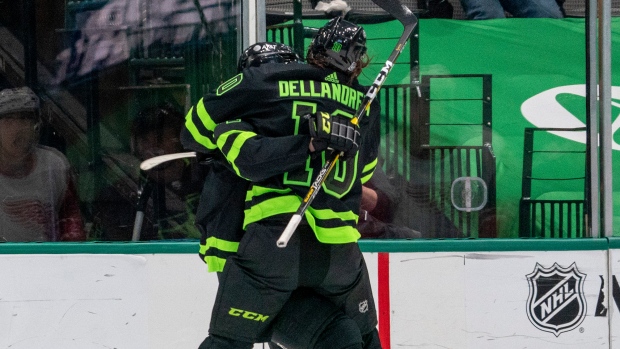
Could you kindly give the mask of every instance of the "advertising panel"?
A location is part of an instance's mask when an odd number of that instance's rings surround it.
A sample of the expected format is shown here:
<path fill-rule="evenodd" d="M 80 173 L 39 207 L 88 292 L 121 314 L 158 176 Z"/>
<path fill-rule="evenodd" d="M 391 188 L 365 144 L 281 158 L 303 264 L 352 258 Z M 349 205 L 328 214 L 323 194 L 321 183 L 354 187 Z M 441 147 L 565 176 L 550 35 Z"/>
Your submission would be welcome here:
<path fill-rule="evenodd" d="M 607 272 L 607 251 L 551 251 L 547 252 L 475 252 L 467 253 L 445 252 L 405 254 L 406 253 L 390 253 L 391 323 L 391 347 L 421 346 L 427 348 L 609 348 L 608 317 L 596 315 L 601 299 L 601 289 L 605 283 Z"/>
<path fill-rule="evenodd" d="M 0 255 L 0 333 L 0 348 L 52 348 L 75 349 L 104 348 L 149 348 L 149 315 L 146 259 L 140 256 L 120 255 Z"/>
<path fill-rule="evenodd" d="M 516 251 L 480 249 L 467 252 L 441 251 L 364 252 L 379 314 L 379 330 L 385 348 L 417 347 L 424 348 L 620 348 L 616 343 L 620 337 L 618 322 L 620 291 L 618 280 L 620 265 L 620 248 L 595 250 Z M 84 349 L 105 347 L 162 349 L 167 348 L 196 348 L 206 335 L 217 288 L 217 279 L 193 253 L 159 254 L 12 254 L 0 256 L 0 347 L 21 348 L 50 347 Z M 613 280 L 607 283 L 609 266 Z M 266 348 L 265 344 L 255 344 L 255 349 Z M 394 246 L 409 246 L 403 243 Z"/>

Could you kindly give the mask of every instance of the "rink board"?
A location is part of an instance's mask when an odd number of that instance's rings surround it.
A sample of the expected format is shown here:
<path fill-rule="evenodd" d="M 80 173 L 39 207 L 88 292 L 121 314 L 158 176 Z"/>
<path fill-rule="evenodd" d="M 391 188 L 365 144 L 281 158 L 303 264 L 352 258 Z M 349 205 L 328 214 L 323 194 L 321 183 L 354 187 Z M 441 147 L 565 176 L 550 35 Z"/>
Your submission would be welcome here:
<path fill-rule="evenodd" d="M 366 258 L 380 315 L 380 330 L 385 348 L 620 348 L 619 293 L 617 282 L 620 275 L 620 242 L 614 239 L 584 240 L 494 240 L 394 241 L 365 241 L 359 243 Z M 196 348 L 207 333 L 210 311 L 217 288 L 217 278 L 210 274 L 195 253 L 196 247 L 193 243 L 93 244 L 0 244 L 0 347 L 13 349 L 62 348 L 66 349 L 125 348 L 135 349 Z"/>
<path fill-rule="evenodd" d="M 620 239 L 610 239 L 610 251 L 609 249 L 610 256 L 610 277 L 611 281 L 609 286 L 607 289 L 609 309 L 608 313 L 611 319 L 610 324 L 611 333 L 610 334 L 610 339 L 611 343 L 610 348 L 616 349 L 620 349 Z"/>

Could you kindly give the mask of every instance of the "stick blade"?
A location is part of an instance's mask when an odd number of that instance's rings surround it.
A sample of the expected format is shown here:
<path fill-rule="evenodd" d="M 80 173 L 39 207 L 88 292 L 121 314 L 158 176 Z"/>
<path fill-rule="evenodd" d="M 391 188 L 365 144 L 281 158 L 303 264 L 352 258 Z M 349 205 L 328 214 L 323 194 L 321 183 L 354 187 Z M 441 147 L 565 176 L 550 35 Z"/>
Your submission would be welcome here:
<path fill-rule="evenodd" d="M 195 157 L 197 156 L 196 152 L 184 152 L 182 153 L 178 153 L 166 154 L 150 158 L 143 161 L 140 165 L 140 170 L 147 171 L 165 162 L 178 159 L 184 158 Z"/>

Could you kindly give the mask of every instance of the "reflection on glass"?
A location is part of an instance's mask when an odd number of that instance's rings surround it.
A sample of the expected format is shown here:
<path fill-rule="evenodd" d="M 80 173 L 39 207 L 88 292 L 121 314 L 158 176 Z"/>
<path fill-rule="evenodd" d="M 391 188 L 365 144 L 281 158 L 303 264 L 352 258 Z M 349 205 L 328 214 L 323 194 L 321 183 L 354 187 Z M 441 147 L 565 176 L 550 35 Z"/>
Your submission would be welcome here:
<path fill-rule="evenodd" d="M 41 123 L 39 115 L 39 99 L 28 87 L 0 90 L 0 241 L 77 241 L 85 239 L 77 197 L 69 163 L 64 155 L 55 149 L 37 145 Z"/>
<path fill-rule="evenodd" d="M 435 2 L 425 2 L 430 12 L 421 14 L 419 33 L 406 47 L 377 97 L 382 109 L 381 158 L 389 186 L 374 191 L 395 192 L 390 204 L 376 204 L 389 211 L 388 223 L 409 229 L 426 238 L 531 237 L 589 237 L 587 213 L 590 205 L 586 130 L 565 130 L 586 127 L 586 102 L 583 3 L 566 1 L 563 6 L 569 19 L 508 18 L 489 21 L 469 21 L 459 0 L 448 0 L 455 10 L 451 20 L 428 20 Z M 140 196 L 163 175 L 154 172 L 140 173 L 138 166 L 142 158 L 132 147 L 132 122 L 144 108 L 170 103 L 184 114 L 206 94 L 234 75 L 242 33 L 242 2 L 207 0 L 54 0 L 46 2 L 29 0 L 0 2 L 0 89 L 28 86 L 41 98 L 41 116 L 39 148 L 63 154 L 72 167 L 82 220 L 89 240 L 130 240 Z M 402 29 L 399 23 L 373 12 L 376 7 L 370 0 L 350 4 L 345 16 L 363 25 L 369 36 L 368 50 L 373 60 L 359 82 L 369 86 L 382 66 Z M 284 42 L 298 49 L 300 39 L 295 37 L 292 1 L 265 1 L 267 37 L 260 40 Z M 162 233 L 156 214 L 156 190 L 150 192 L 141 240 L 192 236 L 189 231 L 182 235 Z M 312 2 L 302 2 L 305 41 L 329 18 Z M 620 139 L 617 132 L 620 88 L 612 76 L 612 156 L 617 161 Z M 457 178 L 480 178 L 487 187 L 486 202 L 479 211 L 475 193 Z M 165 194 L 166 208 L 186 209 L 183 193 L 173 193 L 169 184 Z M 524 143 L 529 128 L 538 129 L 530 163 Z M 35 240 L 61 239 L 37 229 Z M 617 34 L 612 36 L 612 57 L 620 54 Z M 24 212 L 17 202 L 1 204 L 9 211 Z M 620 14 L 620 0 L 612 0 L 612 16 Z M 619 31 L 620 17 L 612 17 L 612 33 Z M 2 132 L 21 127 L 7 124 L 27 121 L 6 121 Z M 403 1 L 415 11 L 422 10 L 414 0 Z M 145 157 L 163 152 L 163 148 L 146 150 Z M 39 213 L 51 210 L 43 204 L 34 204 Z M 613 212 L 618 216 L 620 200 L 614 200 Z"/>

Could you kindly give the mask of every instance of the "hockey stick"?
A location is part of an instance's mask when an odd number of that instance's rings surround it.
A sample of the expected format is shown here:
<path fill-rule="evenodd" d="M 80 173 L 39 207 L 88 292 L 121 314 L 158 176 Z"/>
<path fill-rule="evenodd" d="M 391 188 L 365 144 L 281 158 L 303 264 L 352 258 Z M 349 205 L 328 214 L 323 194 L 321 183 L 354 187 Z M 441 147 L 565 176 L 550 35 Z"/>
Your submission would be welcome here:
<path fill-rule="evenodd" d="M 138 192 L 138 201 L 132 236 L 132 241 L 139 241 L 144 218 L 144 215 L 146 204 L 153 189 L 152 184 L 148 181 L 139 186 Z M 175 153 L 156 156 L 145 160 L 141 162 L 140 167 L 141 171 L 147 171 L 166 162 L 178 159 L 196 157 L 198 153 L 194 152 L 184 152 L 182 153 Z"/>
<path fill-rule="evenodd" d="M 166 154 L 158 156 L 153 157 L 145 160 L 140 164 L 140 170 L 147 171 L 165 162 L 177 159 L 185 158 L 196 157 L 196 152 L 185 152 L 183 153 L 178 153 Z"/>
<path fill-rule="evenodd" d="M 351 122 L 358 125 L 363 114 L 370 106 L 387 77 L 392 68 L 394 63 L 405 46 L 414 29 L 418 22 L 416 16 L 405 6 L 398 0 L 371 0 L 377 5 L 397 19 L 404 26 L 404 30 L 396 46 L 365 96 L 360 106 Z M 291 218 L 285 229 L 277 241 L 277 246 L 281 248 L 286 247 L 290 238 L 299 224 L 305 212 L 316 196 L 341 154 L 333 152 L 330 160 L 328 159 L 312 184 L 308 192 L 302 201 L 301 205 Z"/>
<path fill-rule="evenodd" d="M 132 237 L 132 241 L 139 241 L 144 218 L 146 209 L 146 205 L 153 190 L 153 183 L 147 180 L 140 185 L 138 191 L 138 198 L 136 208 L 136 216 L 134 222 Z"/>

